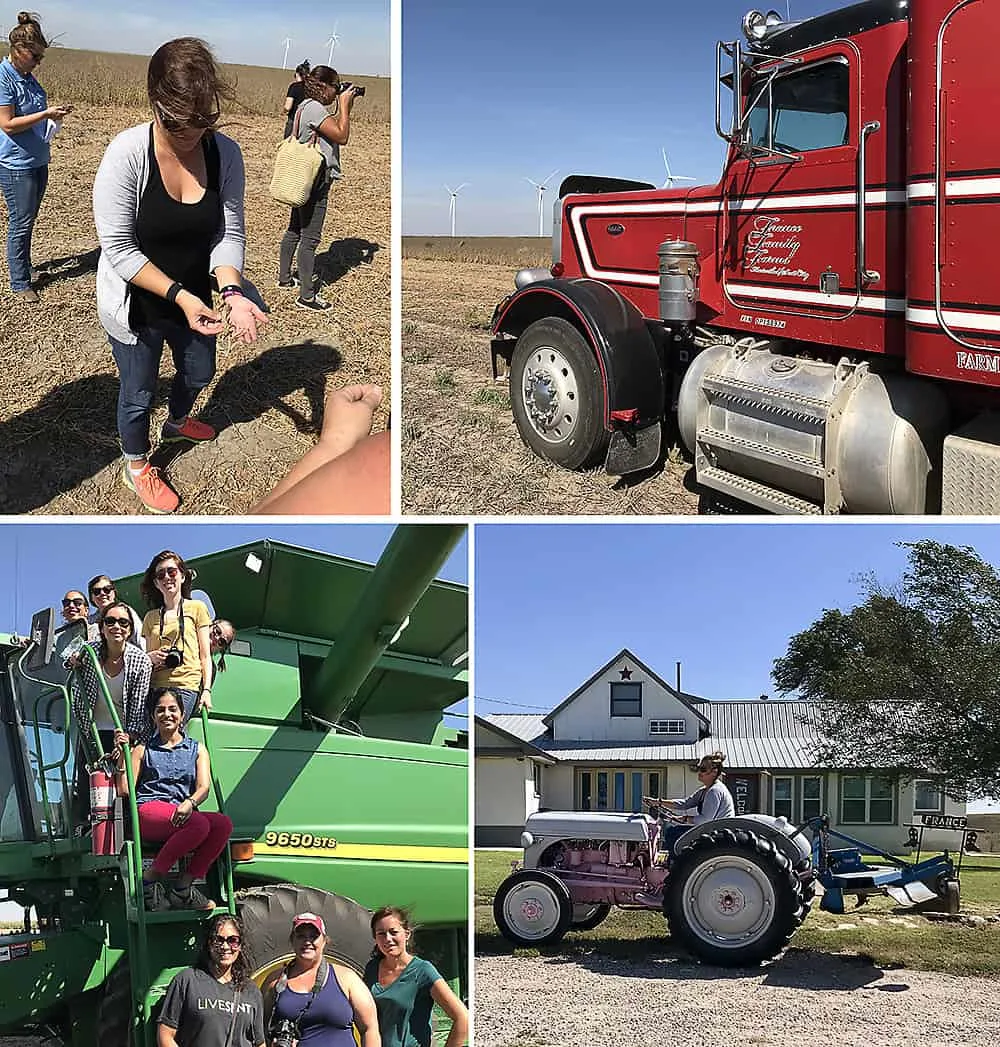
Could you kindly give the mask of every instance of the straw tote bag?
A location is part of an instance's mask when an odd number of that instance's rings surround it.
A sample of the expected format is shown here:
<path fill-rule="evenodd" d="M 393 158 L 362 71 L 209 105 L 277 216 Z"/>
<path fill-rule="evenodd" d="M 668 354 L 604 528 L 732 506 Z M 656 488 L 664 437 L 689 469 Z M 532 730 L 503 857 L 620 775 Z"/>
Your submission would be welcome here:
<path fill-rule="evenodd" d="M 308 143 L 298 142 L 300 110 L 296 115 L 292 135 L 281 143 L 278 148 L 269 193 L 275 200 L 292 207 L 300 207 L 307 201 L 324 162 L 324 158 L 317 145 L 318 132 L 314 131 Z"/>

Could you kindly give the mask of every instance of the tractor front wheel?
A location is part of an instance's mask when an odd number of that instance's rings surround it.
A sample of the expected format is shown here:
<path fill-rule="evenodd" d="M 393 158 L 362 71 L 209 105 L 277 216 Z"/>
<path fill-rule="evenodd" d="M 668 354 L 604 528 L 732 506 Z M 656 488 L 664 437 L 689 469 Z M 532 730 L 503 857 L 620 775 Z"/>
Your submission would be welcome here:
<path fill-rule="evenodd" d="M 603 385 L 595 352 L 580 331 L 565 319 L 548 316 L 529 325 L 518 339 L 513 353 L 510 372 L 510 397 L 514 419 L 523 440 L 538 455 L 568 469 L 579 469 L 596 464 L 605 456 L 611 435 L 603 427 L 604 403 Z"/>
<path fill-rule="evenodd" d="M 516 945 L 525 946 L 552 944 L 561 940 L 572 925 L 574 907 L 567 887 L 557 876 L 540 870 L 522 870 L 507 878 L 500 886 L 494 899 L 493 909 L 495 921 L 502 935 Z"/>
<path fill-rule="evenodd" d="M 372 953 L 373 941 L 370 924 L 371 912 L 351 899 L 314 888 L 285 884 L 250 889 L 237 898 L 238 911 L 244 925 L 244 935 L 253 979 L 260 986 L 269 974 L 287 964 L 294 956 L 290 942 L 293 916 L 306 912 L 318 915 L 324 920 L 327 939 L 325 953 L 329 958 L 346 965 L 361 974 Z"/>
<path fill-rule="evenodd" d="M 573 906 L 573 911 L 571 929 L 575 931 L 587 931 L 595 928 L 603 922 L 611 912 L 611 906 L 605 902 L 596 904 L 579 904 Z"/>
<path fill-rule="evenodd" d="M 702 961 L 722 966 L 751 966 L 774 957 L 783 949 L 809 911 L 790 861 L 767 837 L 742 829 L 722 828 L 708 831 L 683 848 L 675 858 L 665 887 L 664 910 L 672 938 Z"/>

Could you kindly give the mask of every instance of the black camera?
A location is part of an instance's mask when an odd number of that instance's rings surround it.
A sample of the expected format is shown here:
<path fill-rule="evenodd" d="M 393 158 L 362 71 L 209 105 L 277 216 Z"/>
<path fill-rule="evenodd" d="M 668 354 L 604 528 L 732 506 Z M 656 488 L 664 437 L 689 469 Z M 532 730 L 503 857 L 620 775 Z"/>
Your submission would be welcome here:
<path fill-rule="evenodd" d="M 364 85 L 356 85 L 349 82 L 342 82 L 341 84 L 339 93 L 342 93 L 352 88 L 353 88 L 356 97 L 364 97 L 366 89 Z"/>
<path fill-rule="evenodd" d="M 272 1047 L 295 1047 L 300 1037 L 300 1032 L 298 1024 L 295 1020 L 285 1018 L 275 1020 L 272 1024 L 270 1031 L 271 1037 L 270 1042 Z"/>
<path fill-rule="evenodd" d="M 184 657 L 183 651 L 176 647 L 171 647 L 165 651 L 163 664 L 163 668 L 172 670 L 177 668 L 183 663 Z"/>

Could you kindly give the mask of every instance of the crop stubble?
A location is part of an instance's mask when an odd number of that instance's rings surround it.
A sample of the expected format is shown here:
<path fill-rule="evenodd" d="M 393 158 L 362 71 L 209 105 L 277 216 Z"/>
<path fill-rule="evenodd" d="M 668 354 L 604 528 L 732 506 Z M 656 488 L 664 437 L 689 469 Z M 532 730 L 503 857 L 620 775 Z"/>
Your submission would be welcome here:
<path fill-rule="evenodd" d="M 378 382 L 389 405 L 390 164 L 387 81 L 378 81 L 355 105 L 351 139 L 343 151 L 344 179 L 334 187 L 317 261 L 332 309 L 319 316 L 295 308 L 294 293 L 275 288 L 278 245 L 290 213 L 266 193 L 283 123 L 281 107 L 290 73 L 280 71 L 236 69 L 242 105 L 224 118 L 222 131 L 240 143 L 246 164 L 247 276 L 260 290 L 271 309 L 266 335 L 252 347 L 219 337 L 217 378 L 201 397 L 195 410 L 222 430 L 215 443 L 191 447 L 171 462 L 169 471 L 182 496 L 182 514 L 245 513 L 316 440 L 326 392 L 353 382 Z M 0 309 L 0 511 L 78 514 L 140 512 L 136 498 L 121 487 L 115 416 L 118 375 L 95 306 L 96 239 L 90 202 L 94 176 L 106 145 L 119 131 L 149 118 L 145 107 L 97 104 L 87 98 L 134 98 L 144 59 L 54 49 L 42 73 L 51 102 L 72 101 L 78 106 L 53 144 L 49 186 L 33 238 L 33 262 L 42 271 L 42 304 L 22 307 L 10 297 L 4 272 Z M 164 416 L 167 391 L 173 368 L 165 351 L 153 423 L 154 437 Z M 6 209 L 0 209 L 0 242 L 6 237 Z M 384 428 L 385 409 L 376 417 L 376 429 Z"/>
<path fill-rule="evenodd" d="M 413 237 L 404 242 L 403 281 L 402 362 L 403 398 L 402 461 L 402 504 L 404 513 L 536 515 L 559 514 L 696 514 L 698 497 L 684 486 L 689 467 L 675 452 L 668 455 L 661 468 L 630 481 L 607 477 L 602 468 L 570 473 L 541 459 L 523 445 L 512 419 L 507 381 L 494 385 L 490 373 L 489 328 L 494 305 L 513 289 L 513 272 L 517 266 L 545 264 L 546 258 L 527 259 L 520 244 L 478 243 L 474 237 L 452 247 L 431 238 Z M 548 241 L 535 241 L 544 252 Z"/>

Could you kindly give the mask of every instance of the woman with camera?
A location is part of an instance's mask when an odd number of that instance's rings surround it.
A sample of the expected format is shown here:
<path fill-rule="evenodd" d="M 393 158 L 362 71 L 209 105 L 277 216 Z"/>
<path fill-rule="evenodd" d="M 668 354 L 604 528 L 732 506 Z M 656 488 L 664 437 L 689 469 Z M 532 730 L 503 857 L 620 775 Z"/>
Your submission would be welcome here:
<path fill-rule="evenodd" d="M 341 179 L 340 147 L 348 142 L 350 130 L 350 114 L 355 98 L 364 93 L 363 89 L 347 83 L 342 84 L 336 71 L 325 65 L 318 65 L 303 76 L 305 98 L 296 111 L 292 133 L 302 144 L 315 140 L 325 160 L 309 197 L 303 205 L 292 209 L 289 225 L 280 244 L 278 287 L 290 288 L 299 286 L 298 306 L 315 311 L 328 309 L 331 305 L 318 295 L 314 277 L 315 254 L 320 242 L 332 183 Z M 292 276 L 292 263 L 297 250 L 298 254 L 298 278 Z M 335 114 L 330 115 L 327 107 L 336 104 Z"/>
<path fill-rule="evenodd" d="M 200 1047 L 264 1047 L 263 1002 L 260 991 L 250 976 L 250 967 L 243 948 L 244 934 L 241 919 L 228 914 L 219 914 L 209 921 L 205 940 L 195 966 L 179 971 L 169 985 L 158 1020 L 157 1047 L 176 1047 L 196 1044 Z"/>
<path fill-rule="evenodd" d="M 154 692 L 169 687 L 183 703 L 184 723 L 202 706 L 211 709 L 211 683 L 213 676 L 211 656 L 211 616 L 204 602 L 191 598 L 192 573 L 178 554 L 166 549 L 155 556 L 147 568 L 139 589 L 149 609 L 143 620 L 142 632 L 153 669 L 152 686 Z"/>
<path fill-rule="evenodd" d="M 148 741 L 132 748 L 131 757 L 141 837 L 143 841 L 163 844 L 151 866 L 143 872 L 142 882 L 145 909 L 150 912 L 168 909 L 213 909 L 216 904 L 193 885 L 193 880 L 203 878 L 225 847 L 232 832 L 232 821 L 223 813 L 199 811 L 199 805 L 208 797 L 211 786 L 211 771 L 208 750 L 184 733 L 180 702 L 172 691 L 166 690 L 157 697 L 153 709 L 155 731 Z M 165 889 L 162 880 L 176 861 L 190 855 L 186 871 L 178 876 L 172 888 Z M 123 759 L 119 756 L 118 793 L 127 795 L 128 785 Z"/>
<path fill-rule="evenodd" d="M 468 1042 L 469 1023 L 467 1009 L 437 970 L 430 962 L 410 954 L 408 950 L 412 932 L 408 914 L 404 909 L 387 906 L 374 912 L 371 922 L 376 951 L 365 969 L 364 980 L 371 990 L 376 1005 L 383 1047 L 430 1047 L 432 1039 L 431 1014 L 435 1002 L 445 1011 L 453 1024 L 444 1047 L 461 1047 Z"/>
<path fill-rule="evenodd" d="M 295 957 L 282 971 L 271 976 L 263 985 L 269 1047 L 355 1047 L 354 1027 L 360 1033 L 360 1047 L 381 1047 L 376 1009 L 371 994 L 357 974 L 345 966 L 326 960 L 323 954 L 327 941 L 325 925 L 321 917 L 307 912 L 293 918 L 290 940 Z"/>

